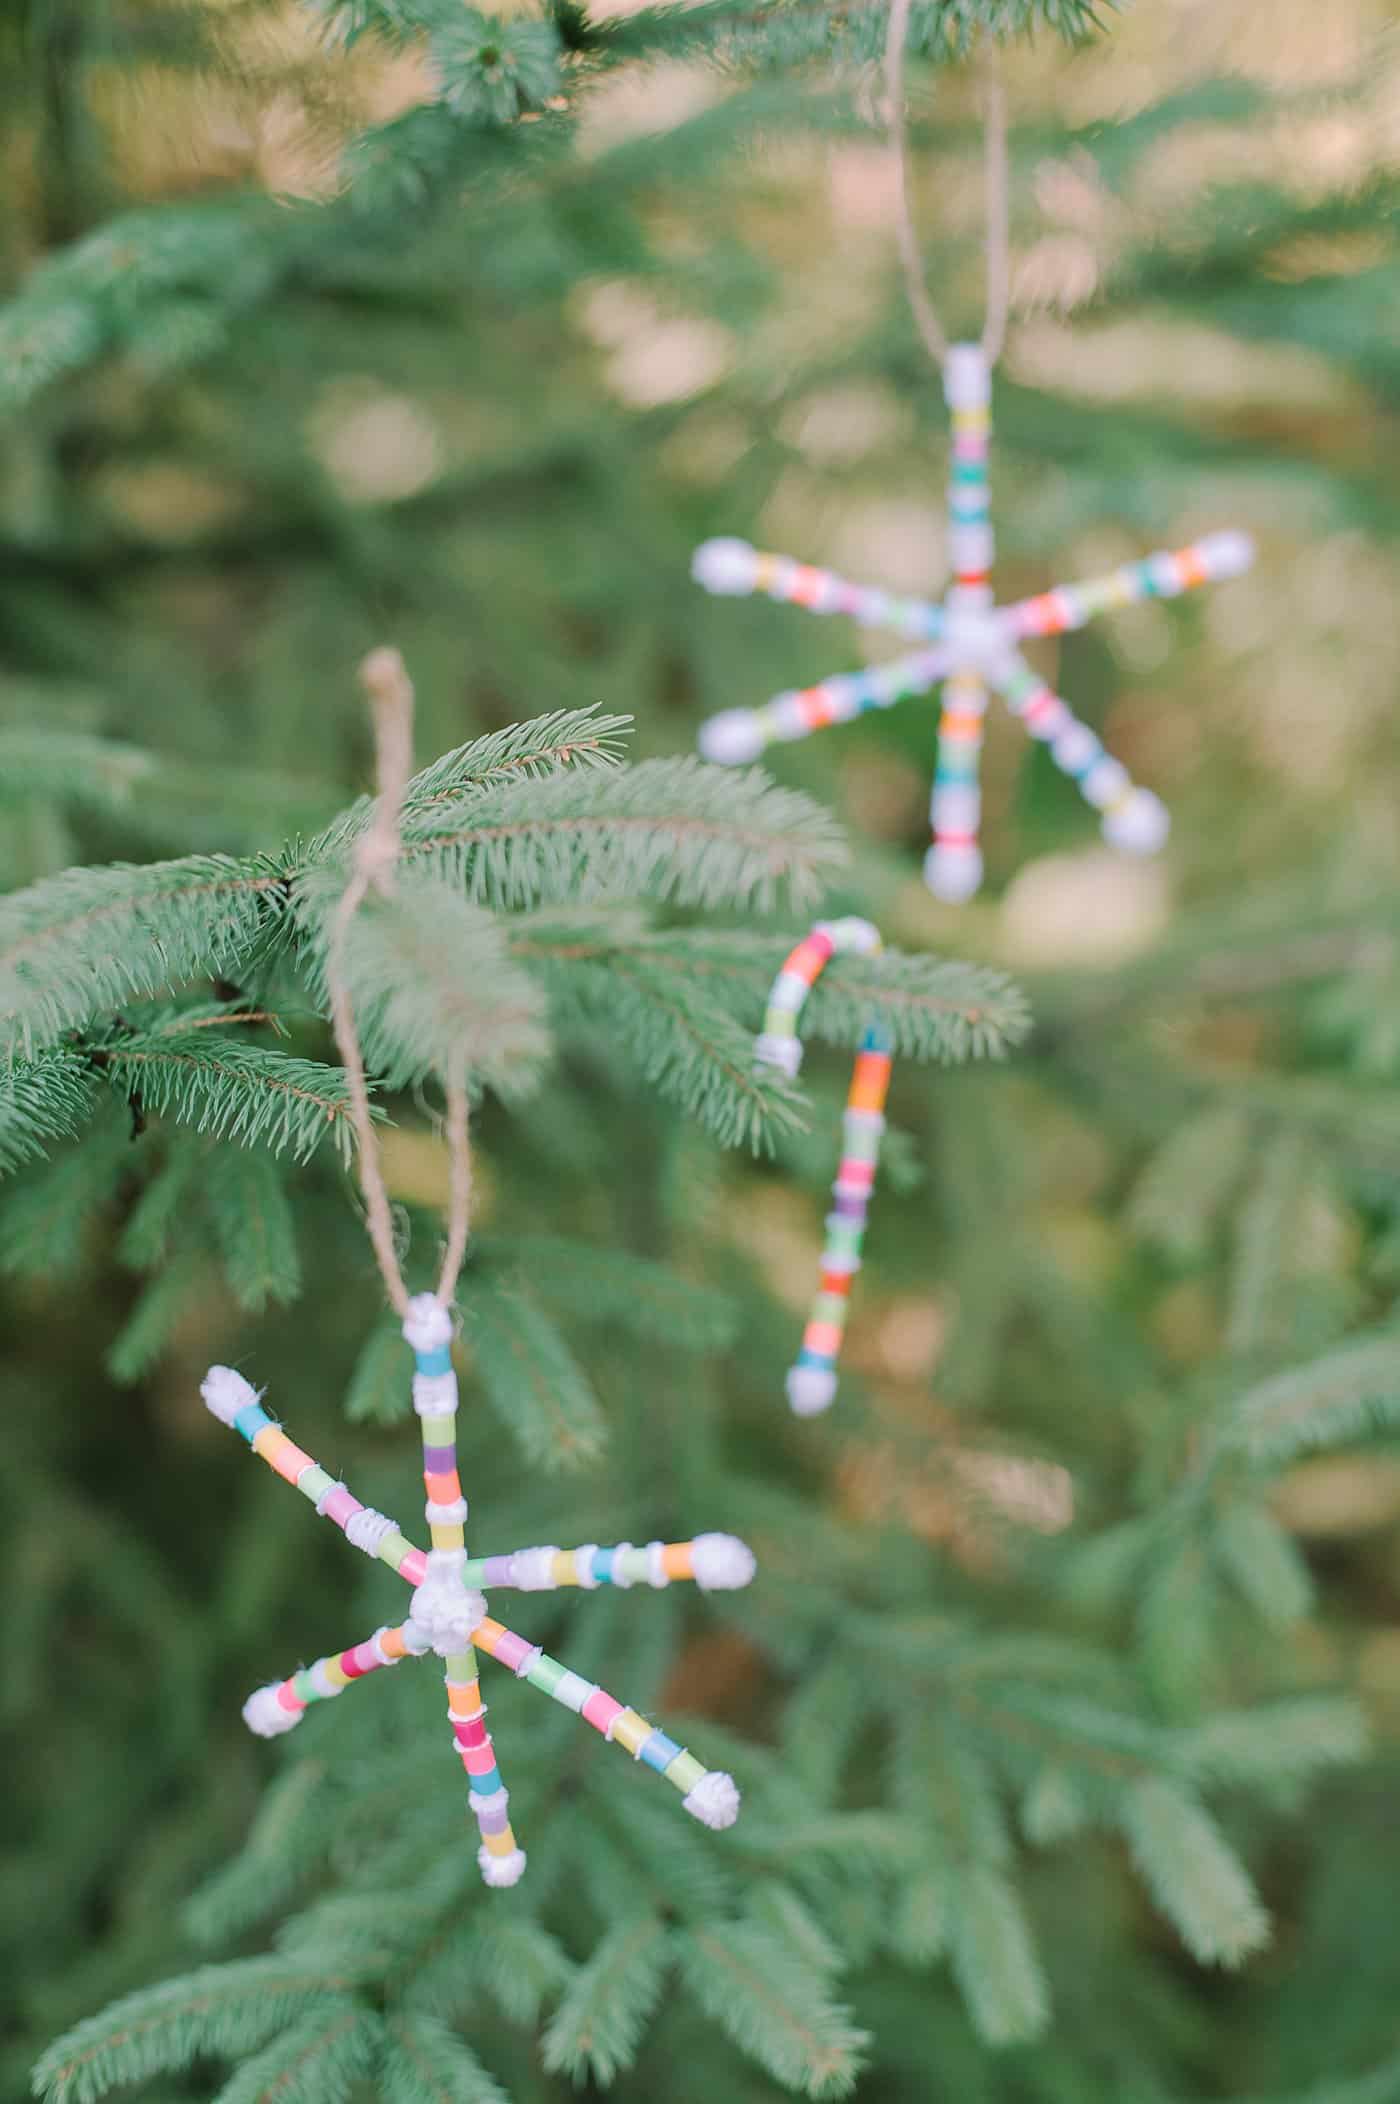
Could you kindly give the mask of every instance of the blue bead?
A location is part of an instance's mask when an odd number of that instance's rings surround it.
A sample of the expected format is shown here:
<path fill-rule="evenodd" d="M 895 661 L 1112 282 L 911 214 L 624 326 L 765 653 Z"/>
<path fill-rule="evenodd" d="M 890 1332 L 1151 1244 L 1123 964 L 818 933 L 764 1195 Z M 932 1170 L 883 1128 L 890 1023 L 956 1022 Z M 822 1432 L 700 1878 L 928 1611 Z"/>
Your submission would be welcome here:
<path fill-rule="evenodd" d="M 612 1582 L 612 1569 L 615 1551 L 611 1548 L 597 1548 L 592 1559 L 591 1573 L 594 1584 L 607 1584 Z"/>
<path fill-rule="evenodd" d="M 415 1352 L 416 1369 L 422 1375 L 438 1375 L 450 1372 L 452 1368 L 450 1347 L 444 1346 L 432 1350 Z"/>
<path fill-rule="evenodd" d="M 638 1758 L 659 1772 L 663 1772 L 679 1754 L 683 1750 L 659 1728 L 653 1730 L 641 1747 Z"/>
<path fill-rule="evenodd" d="M 259 1403 L 255 1403 L 246 1406 L 238 1412 L 233 1421 L 235 1427 L 250 1445 L 261 1430 L 268 1427 L 271 1422 Z"/>
<path fill-rule="evenodd" d="M 814 1368 L 825 1371 L 833 1371 L 836 1363 L 833 1357 L 804 1348 L 798 1351 L 796 1362 L 798 1366 Z"/>

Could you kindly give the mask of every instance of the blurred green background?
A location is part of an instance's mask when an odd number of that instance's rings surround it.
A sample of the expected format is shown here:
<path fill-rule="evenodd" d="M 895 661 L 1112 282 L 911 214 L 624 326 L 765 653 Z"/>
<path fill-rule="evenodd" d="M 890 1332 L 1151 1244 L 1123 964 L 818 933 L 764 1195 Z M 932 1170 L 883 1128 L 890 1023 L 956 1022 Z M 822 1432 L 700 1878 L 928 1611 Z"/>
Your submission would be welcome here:
<path fill-rule="evenodd" d="M 1366 1707 L 1374 1748 L 1281 1820 L 1248 1793 L 1232 1814 L 1277 1925 L 1272 1949 L 1231 1979 L 1193 1969 L 1106 1848 L 1052 1851 L 1030 1880 L 1064 2019 L 1056 2045 L 999 2058 L 974 2042 L 946 1989 L 879 1969 L 853 2000 L 877 2038 L 868 2098 L 1234 2097 L 1391 2073 L 1337 2097 L 1400 2097 L 1394 1907 L 1400 1689 L 1400 1448 L 1382 1432 L 1278 1472 L 1264 1504 L 1292 1546 L 1283 1581 L 1177 1559 L 1087 1576 L 1081 1553 L 1162 1507 L 1189 1472 L 1197 1428 L 1225 1393 L 1388 1320 L 1400 1276 L 1400 823 L 1397 804 L 1400 14 L 1381 0 L 1139 0 L 1082 50 L 1043 32 L 1008 48 L 1014 310 L 995 400 L 992 481 L 1002 599 L 1231 524 L 1260 543 L 1252 573 L 1172 606 L 1134 606 L 1034 656 L 1174 818 L 1167 854 L 1144 864 L 1111 855 L 1072 789 L 994 708 L 984 757 L 987 888 L 971 908 L 939 907 L 919 883 L 936 714 L 917 703 L 769 756 L 774 773 L 834 807 L 853 841 L 849 898 L 899 943 L 1004 964 L 1029 990 L 1039 1029 L 1006 1070 L 896 1078 L 896 1139 L 849 1342 L 852 1404 L 811 1433 L 773 1422 L 819 1243 L 842 1063 L 814 1062 L 815 1130 L 769 1166 L 722 1160 L 585 1066 L 566 1097 L 484 1122 L 481 1218 L 661 1252 L 743 1306 L 740 1341 L 716 1367 L 745 1455 L 835 1519 L 931 1550 L 951 1596 L 1032 1626 L 1047 1597 L 1132 1663 L 1165 1715 L 1280 1688 L 1348 1687 Z M 309 7 L 14 0 L 0 23 L 0 271 L 53 375 L 0 421 L 0 732 L 63 728 L 130 745 L 100 794 L 0 790 L 0 884 L 15 889 L 72 862 L 274 846 L 363 787 L 370 757 L 352 670 L 363 650 L 392 636 L 418 681 L 420 758 L 490 727 L 587 699 L 635 714 L 637 755 L 691 750 L 699 720 L 896 647 L 788 608 L 706 598 L 687 576 L 693 544 L 723 531 L 913 593 L 942 588 L 945 413 L 896 283 L 890 174 L 872 69 L 824 62 L 861 25 L 784 7 L 740 21 L 724 66 L 655 30 L 627 64 L 627 11 L 595 7 L 551 93 L 450 182 L 391 171 L 369 209 L 341 197 L 347 143 L 434 97 L 422 53 L 333 44 Z M 375 1302 L 352 1205 L 332 1169 L 305 1171 L 305 1295 L 293 1310 L 240 1311 L 175 1229 L 154 1297 L 121 1256 L 140 1141 L 113 1125 L 107 1195 L 76 1223 L 60 1186 L 6 1191 L 1 1311 L 8 1848 L 0 1888 L 13 2016 L 5 2068 L 17 2094 L 36 2047 L 109 1996 L 193 1962 L 182 1902 L 240 1843 L 267 1767 L 236 1711 L 290 1643 L 315 1649 L 344 1588 L 339 1559 L 231 1462 L 194 1389 L 209 1357 L 236 1354 L 294 1395 L 353 1474 L 408 1484 L 407 1430 L 344 1426 L 338 1402 Z M 980 319 L 981 147 L 966 68 L 912 69 L 916 209 L 938 306 L 960 334 Z M 729 1633 L 689 1660 L 688 1704 L 762 1733 L 769 1715 L 757 1654 Z M 30 273 L 120 213 L 173 211 L 168 266 L 129 270 L 120 229 L 66 281 Z M 436 1142 L 409 1128 L 389 1148 L 396 1195 L 427 1206 L 442 1190 Z M 605 1336 L 596 1365 L 623 1398 L 656 1382 Z M 617 1162 L 633 1145 L 658 1174 L 619 1190 Z M 568 2091 L 521 2072 L 520 2096 Z"/>

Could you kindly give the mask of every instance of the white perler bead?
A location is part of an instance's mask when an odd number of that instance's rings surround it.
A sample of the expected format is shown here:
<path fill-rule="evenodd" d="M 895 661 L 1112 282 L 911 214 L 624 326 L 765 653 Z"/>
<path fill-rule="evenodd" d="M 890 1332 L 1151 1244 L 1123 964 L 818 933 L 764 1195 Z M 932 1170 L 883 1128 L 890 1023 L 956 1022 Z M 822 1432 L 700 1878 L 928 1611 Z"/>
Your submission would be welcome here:
<path fill-rule="evenodd" d="M 1080 782 L 1080 788 L 1087 801 L 1100 809 L 1117 802 L 1132 787 L 1130 778 L 1125 768 L 1105 752 L 1088 770 Z"/>
<path fill-rule="evenodd" d="M 805 1417 L 817 1415 L 829 1408 L 836 1395 L 837 1379 L 834 1371 L 814 1367 L 794 1366 L 786 1373 L 785 1386 L 790 1407 L 794 1414 Z"/>
<path fill-rule="evenodd" d="M 426 1578 L 413 1592 L 410 1603 L 410 1621 L 416 1633 L 427 1640 L 427 1647 L 440 1656 L 445 1657 L 464 1650 L 487 1611 L 487 1600 L 480 1592 L 463 1587 L 457 1574 L 443 1570 L 434 1570 L 431 1563 Z"/>
<path fill-rule="evenodd" d="M 301 1709 L 287 1709 L 277 1699 L 277 1683 L 261 1686 L 249 1696 L 242 1707 L 243 1719 L 248 1728 L 258 1736 L 270 1737 L 282 1734 L 294 1728 L 305 1712 Z"/>
<path fill-rule="evenodd" d="M 943 365 L 943 379 L 945 398 L 950 408 L 955 410 L 988 405 L 990 401 L 991 383 L 989 362 L 980 344 L 970 343 L 957 343 L 949 346 Z"/>
<path fill-rule="evenodd" d="M 692 1545 L 692 1566 L 695 1582 L 702 1591 L 742 1588 L 750 1583 L 757 1565 L 752 1551 L 741 1539 L 726 1533 L 706 1533 L 695 1538 Z"/>
<path fill-rule="evenodd" d="M 578 1546 L 575 1552 L 575 1570 L 578 1583 L 581 1588 L 592 1590 L 598 1587 L 599 1581 L 593 1573 L 593 1561 L 599 1545 L 595 1543 Z"/>
<path fill-rule="evenodd" d="M 925 885 L 934 896 L 948 903 L 962 903 L 974 896 L 980 885 L 983 872 L 983 861 L 980 851 L 974 846 L 935 843 L 925 854 L 923 869 Z"/>
<path fill-rule="evenodd" d="M 977 788 L 958 783 L 936 786 L 931 803 L 933 822 L 943 828 L 958 831 L 975 831 L 980 821 L 981 797 Z"/>
<path fill-rule="evenodd" d="M 802 1064 L 803 1046 L 795 1036 L 784 1036 L 763 1032 L 755 1039 L 754 1058 L 757 1063 L 778 1068 L 790 1080 L 796 1080 Z"/>
<path fill-rule="evenodd" d="M 1151 854 L 1163 847 L 1170 830 L 1170 816 L 1164 804 L 1149 790 L 1139 787 L 1122 805 L 1104 817 L 1101 828 L 1104 838 L 1113 846 L 1130 853 Z"/>
<path fill-rule="evenodd" d="M 402 1325 L 402 1333 L 414 1352 L 427 1352 L 450 1344 L 453 1336 L 453 1324 L 450 1312 L 433 1293 L 425 1293 L 411 1297 Z"/>
<path fill-rule="evenodd" d="M 424 1374 L 415 1372 L 412 1378 L 412 1399 L 415 1412 L 422 1418 L 455 1414 L 458 1401 L 456 1374 L 450 1370 L 439 1374 Z"/>
<path fill-rule="evenodd" d="M 237 1415 L 245 1408 L 259 1401 L 259 1393 L 236 1369 L 215 1364 L 209 1368 L 200 1386 L 200 1392 L 207 1408 L 225 1425 L 232 1426 Z"/>
<path fill-rule="evenodd" d="M 526 1853 L 517 1848 L 506 1856 L 494 1856 L 484 1845 L 479 1849 L 477 1860 L 483 1880 L 490 1887 L 501 1888 L 514 1886 L 520 1879 L 526 1867 Z"/>
<path fill-rule="evenodd" d="M 1197 552 L 1209 577 L 1216 582 L 1243 574 L 1252 564 L 1256 554 L 1256 546 L 1251 536 L 1243 531 L 1226 529 L 1209 534 L 1196 544 Z"/>
<path fill-rule="evenodd" d="M 720 712 L 701 724 L 698 734 L 698 749 L 704 760 L 721 765 L 739 765 L 757 760 L 766 742 L 762 727 L 753 710 L 733 709 Z"/>
<path fill-rule="evenodd" d="M 657 1539 L 647 1544 L 647 1582 L 653 1589 L 661 1589 L 670 1585 L 670 1579 L 664 1567 L 664 1556 L 665 1544 Z"/>
<path fill-rule="evenodd" d="M 552 1572 L 553 1560 L 560 1552 L 556 1546 L 547 1545 L 516 1550 L 511 1557 L 511 1581 L 519 1590 L 532 1591 L 553 1589 L 554 1583 Z"/>
<path fill-rule="evenodd" d="M 1073 721 L 1051 743 L 1051 751 L 1056 764 L 1064 771 L 1075 774 L 1093 761 L 1101 746 L 1094 733 L 1081 723 Z"/>
<path fill-rule="evenodd" d="M 948 550 L 953 570 L 981 572 L 990 568 L 994 555 L 994 536 L 990 526 L 984 522 L 966 521 L 951 525 L 948 536 Z M 996 624 L 985 615 L 979 615 L 979 628 L 971 647 L 983 651 L 999 633 Z M 950 616 L 947 631 L 951 642 L 956 635 L 955 616 Z"/>
<path fill-rule="evenodd" d="M 756 552 L 751 544 L 734 537 L 718 537 L 705 541 L 694 552 L 691 567 L 692 578 L 705 589 L 716 595 L 744 595 L 752 589 L 756 573 Z"/>
<path fill-rule="evenodd" d="M 611 1582 L 614 1588 L 620 1590 L 629 1589 L 634 1581 L 623 1573 L 623 1559 L 632 1553 L 634 1545 L 628 1541 L 623 1541 L 614 1546 L 611 1570 Z"/>
<path fill-rule="evenodd" d="M 682 1800 L 684 1809 L 711 1830 L 723 1830 L 733 1825 L 737 1819 L 740 1806 L 740 1794 L 731 1776 L 724 1771 L 709 1771 Z"/>

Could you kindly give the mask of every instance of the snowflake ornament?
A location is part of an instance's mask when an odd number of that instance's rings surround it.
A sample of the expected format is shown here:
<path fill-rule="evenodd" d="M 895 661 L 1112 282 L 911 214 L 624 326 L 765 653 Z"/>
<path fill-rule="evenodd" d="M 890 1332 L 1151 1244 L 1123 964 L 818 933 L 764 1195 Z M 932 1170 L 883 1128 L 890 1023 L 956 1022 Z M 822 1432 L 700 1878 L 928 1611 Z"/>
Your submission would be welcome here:
<path fill-rule="evenodd" d="M 990 364 L 981 345 L 952 344 L 942 366 L 952 428 L 948 535 L 951 581 L 942 604 L 897 596 L 728 538 L 707 541 L 692 561 L 694 579 L 713 594 L 741 596 L 760 592 L 818 613 L 841 613 L 919 640 L 921 648 L 898 660 L 779 694 L 761 708 L 724 710 L 701 726 L 702 756 L 723 765 L 751 763 L 772 742 L 791 740 L 942 686 L 943 698 L 925 880 L 934 895 L 954 903 L 973 897 L 981 882 L 979 760 L 989 690 L 995 690 L 1101 815 L 1103 836 L 1115 847 L 1144 855 L 1161 847 L 1170 825 L 1166 809 L 1152 791 L 1136 785 L 1094 734 L 1028 664 L 1018 648 L 1024 640 L 1076 630 L 1105 610 L 1147 599 L 1174 597 L 1191 588 L 1240 575 L 1253 562 L 1253 543 L 1243 532 L 1221 531 L 1177 551 L 1155 553 L 1101 577 L 1059 587 L 1004 607 L 995 606 L 990 580 L 993 551 L 987 472 L 990 431 Z"/>
<path fill-rule="evenodd" d="M 468 1510 L 457 1473 L 455 1436 L 457 1389 L 450 1354 L 452 1318 L 438 1296 L 424 1293 L 411 1299 L 402 1330 L 416 1357 L 412 1402 L 421 1422 L 430 1550 L 411 1545 L 391 1518 L 366 1507 L 299 1448 L 264 1411 L 258 1394 L 241 1374 L 223 1365 L 209 1368 L 200 1390 L 211 1413 L 241 1433 L 255 1452 L 339 1526 L 353 1546 L 391 1566 L 413 1587 L 407 1620 L 254 1691 L 242 1709 L 246 1724 L 261 1737 L 293 1730 L 312 1701 L 331 1698 L 375 1669 L 430 1652 L 444 1660 L 449 1723 L 468 1778 L 469 1803 L 481 1835 L 478 1864 L 488 1886 L 512 1886 L 523 1873 L 527 1860 L 514 1835 L 479 1686 L 476 1653 L 482 1651 L 583 1719 L 680 1790 L 684 1809 L 709 1828 L 725 1829 L 737 1819 L 740 1794 L 728 1773 L 711 1771 L 646 1719 L 489 1616 L 484 1588 L 512 1587 L 528 1593 L 568 1586 L 660 1586 L 691 1578 L 704 1590 L 742 1588 L 753 1576 L 755 1561 L 746 1544 L 724 1533 L 675 1544 L 526 1548 L 504 1556 L 468 1558 L 463 1532 Z"/>

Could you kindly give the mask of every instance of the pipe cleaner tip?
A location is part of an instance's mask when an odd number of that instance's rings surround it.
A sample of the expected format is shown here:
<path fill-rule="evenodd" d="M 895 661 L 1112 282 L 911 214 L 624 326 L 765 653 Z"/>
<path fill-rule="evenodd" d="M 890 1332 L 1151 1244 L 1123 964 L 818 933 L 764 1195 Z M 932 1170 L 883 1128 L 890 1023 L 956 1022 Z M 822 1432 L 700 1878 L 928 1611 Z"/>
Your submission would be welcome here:
<path fill-rule="evenodd" d="M 247 1699 L 242 1708 L 243 1719 L 248 1728 L 258 1736 L 267 1737 L 277 1736 L 291 1730 L 299 1723 L 304 1712 L 303 1708 L 289 1709 L 278 1700 L 278 1684 L 272 1683 L 258 1688 Z"/>
<path fill-rule="evenodd" d="M 837 1391 L 837 1378 L 834 1371 L 809 1366 L 794 1366 L 787 1373 L 785 1385 L 790 1406 L 795 1415 L 806 1417 L 820 1414 L 831 1406 Z"/>
<path fill-rule="evenodd" d="M 724 1771 L 710 1771 L 705 1773 L 683 1800 L 683 1809 L 711 1830 L 723 1830 L 733 1825 L 737 1819 L 740 1806 L 740 1794 L 731 1776 Z"/>
<path fill-rule="evenodd" d="M 1211 578 L 1216 581 L 1242 575 L 1253 563 L 1257 550 L 1252 536 L 1241 530 L 1225 529 L 1206 536 L 1198 543 L 1198 551 Z"/>
<path fill-rule="evenodd" d="M 724 1533 L 708 1533 L 695 1538 L 692 1545 L 692 1565 L 695 1581 L 701 1590 L 737 1589 L 748 1585 L 754 1576 L 757 1562 L 752 1551 L 740 1538 Z"/>
<path fill-rule="evenodd" d="M 854 954 L 869 955 L 878 953 L 882 947 L 882 939 L 878 929 L 869 920 L 856 916 L 847 916 L 828 925 L 837 949 Z"/>
<path fill-rule="evenodd" d="M 698 735 L 698 747 L 703 759 L 718 765 L 736 765 L 748 763 L 758 758 L 766 743 L 762 730 L 753 711 L 742 709 L 721 711 L 701 724 Z"/>
<path fill-rule="evenodd" d="M 692 560 L 691 573 L 694 580 L 711 593 L 722 595 L 743 595 L 752 589 L 756 572 L 756 554 L 752 546 L 739 538 L 721 537 L 708 540 L 696 548 Z"/>
<path fill-rule="evenodd" d="M 484 1845 L 479 1849 L 477 1859 L 483 1880 L 488 1887 L 500 1888 L 511 1887 L 518 1883 L 525 1870 L 527 1861 L 526 1853 L 517 1848 L 505 1856 L 494 1856 Z"/>
<path fill-rule="evenodd" d="M 923 865 L 925 885 L 934 896 L 947 903 L 963 903 L 972 898 L 980 887 L 983 871 L 983 861 L 979 850 L 972 846 L 953 846 L 937 843 L 927 851 Z"/>
<path fill-rule="evenodd" d="M 442 1348 L 452 1342 L 453 1324 L 450 1312 L 434 1294 L 424 1293 L 411 1297 L 402 1326 L 402 1334 L 415 1352 L 426 1352 Z"/>
<path fill-rule="evenodd" d="M 1154 853 L 1164 845 L 1170 829 L 1170 816 L 1165 806 L 1153 792 L 1138 787 L 1123 803 L 1104 817 L 1102 824 L 1103 837 L 1111 845 L 1127 852 L 1144 855 Z"/>
<path fill-rule="evenodd" d="M 209 1368 L 200 1386 L 200 1393 L 209 1411 L 225 1424 L 232 1426 L 238 1414 L 259 1399 L 258 1391 L 235 1369 L 215 1364 Z"/>

